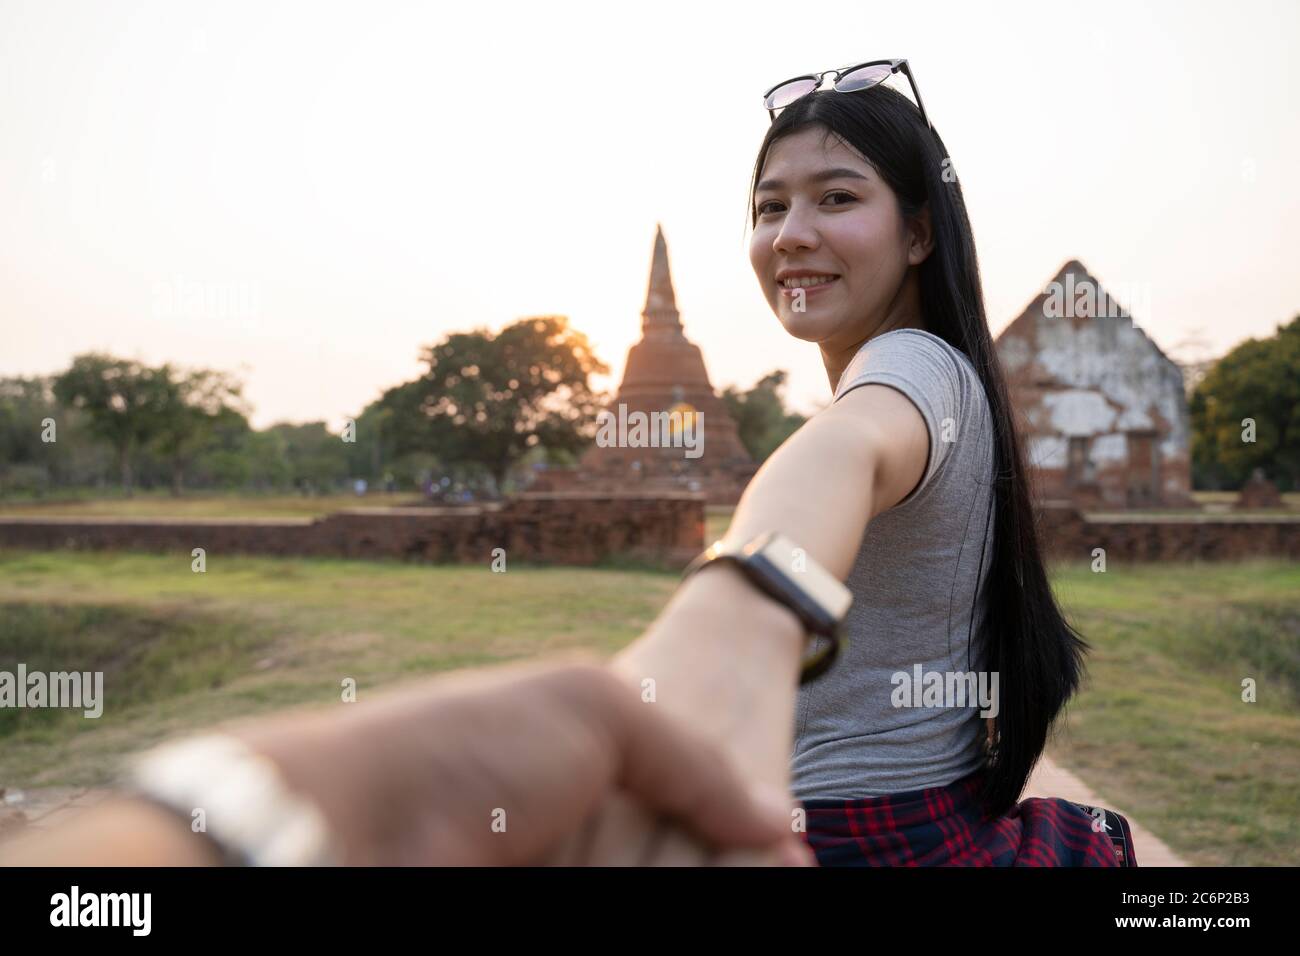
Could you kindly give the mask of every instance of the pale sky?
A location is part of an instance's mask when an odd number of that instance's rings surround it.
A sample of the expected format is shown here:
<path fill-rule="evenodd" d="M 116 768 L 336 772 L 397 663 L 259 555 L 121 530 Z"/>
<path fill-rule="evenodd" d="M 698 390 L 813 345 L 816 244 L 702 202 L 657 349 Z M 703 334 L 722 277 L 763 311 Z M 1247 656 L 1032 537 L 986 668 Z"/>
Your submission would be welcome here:
<path fill-rule="evenodd" d="M 975 231 L 991 324 L 1000 331 L 1069 258 L 1079 258 L 1104 286 L 1144 290 L 1137 321 L 1167 350 L 1198 332 L 1215 355 L 1249 335 L 1266 335 L 1300 310 L 1298 2 L 1006 4 L 771 3 L 390 3 L 0 1 L 0 375 L 52 373 L 87 350 L 241 372 L 259 428 L 278 420 L 341 422 L 390 386 L 419 374 L 418 349 L 454 330 L 501 327 L 530 314 L 566 313 L 614 372 L 597 387 L 615 386 L 640 325 L 656 221 L 663 224 L 686 334 L 702 348 L 714 387 L 749 386 L 774 367 L 790 370 L 790 404 L 811 413 L 831 396 L 816 346 L 789 338 L 767 306 L 748 262 L 747 184 L 768 119 L 760 98 L 770 85 L 794 75 L 883 57 L 907 57 L 961 180 Z"/>

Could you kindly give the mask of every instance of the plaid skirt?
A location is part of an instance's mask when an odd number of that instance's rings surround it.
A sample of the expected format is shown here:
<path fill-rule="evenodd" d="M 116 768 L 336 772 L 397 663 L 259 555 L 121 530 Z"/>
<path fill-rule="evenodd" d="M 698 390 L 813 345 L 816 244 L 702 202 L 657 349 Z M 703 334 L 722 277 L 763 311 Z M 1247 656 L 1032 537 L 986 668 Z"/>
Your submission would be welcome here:
<path fill-rule="evenodd" d="M 1026 798 L 998 819 L 985 818 L 977 800 L 982 770 L 950 785 L 860 799 L 810 799 L 801 802 L 806 812 L 805 838 L 821 866 L 1014 866 L 1097 867 L 1137 866 L 1128 820 L 1115 812 L 1058 798 Z"/>

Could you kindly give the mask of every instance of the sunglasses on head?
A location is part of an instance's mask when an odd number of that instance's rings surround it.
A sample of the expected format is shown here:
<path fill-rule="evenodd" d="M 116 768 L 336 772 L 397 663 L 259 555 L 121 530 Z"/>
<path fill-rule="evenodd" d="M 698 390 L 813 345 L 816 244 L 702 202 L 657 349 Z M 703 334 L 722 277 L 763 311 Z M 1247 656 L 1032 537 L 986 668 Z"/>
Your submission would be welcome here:
<path fill-rule="evenodd" d="M 909 81 L 916 103 L 929 129 L 933 130 L 906 59 L 888 59 L 871 61 L 853 66 L 839 68 L 792 78 L 776 85 L 764 94 L 764 106 L 769 111 L 770 119 L 774 123 L 777 112 L 802 97 L 820 88 L 825 77 L 834 77 L 832 89 L 844 93 L 858 92 L 876 86 L 895 73 L 901 71 Z"/>

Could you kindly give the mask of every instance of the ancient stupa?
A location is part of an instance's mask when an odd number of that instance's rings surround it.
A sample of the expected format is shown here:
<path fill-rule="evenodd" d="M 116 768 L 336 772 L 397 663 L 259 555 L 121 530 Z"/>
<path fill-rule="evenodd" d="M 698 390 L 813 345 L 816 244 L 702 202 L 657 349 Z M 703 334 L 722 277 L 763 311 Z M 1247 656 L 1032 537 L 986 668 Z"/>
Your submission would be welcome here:
<path fill-rule="evenodd" d="M 610 426 L 635 422 L 638 416 L 669 428 L 674 441 L 648 445 L 632 428 L 619 428 L 617 443 L 599 440 L 583 457 L 578 467 L 568 474 L 549 472 L 538 483 L 539 488 L 638 492 L 691 491 L 705 494 L 710 504 L 735 504 L 757 467 L 739 439 L 736 423 L 711 385 L 700 348 L 686 338 L 676 304 L 665 240 L 661 225 L 656 228 L 645 308 L 642 312 L 642 338 L 630 348 L 617 396 L 608 408 Z"/>

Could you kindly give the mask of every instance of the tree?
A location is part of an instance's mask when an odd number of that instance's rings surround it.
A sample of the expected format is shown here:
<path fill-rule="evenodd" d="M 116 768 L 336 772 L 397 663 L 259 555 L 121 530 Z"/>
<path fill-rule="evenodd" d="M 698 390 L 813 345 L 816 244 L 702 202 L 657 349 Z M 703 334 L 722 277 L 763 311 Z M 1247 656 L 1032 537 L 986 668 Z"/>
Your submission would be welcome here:
<path fill-rule="evenodd" d="M 1190 401 L 1193 468 L 1197 486 L 1208 487 L 1239 487 L 1257 467 L 1284 489 L 1300 488 L 1300 315 L 1285 326 L 1279 326 L 1275 335 L 1265 339 L 1247 339 L 1218 361 L 1199 383 Z"/>
<path fill-rule="evenodd" d="M 780 392 L 785 383 L 787 374 L 784 370 L 775 370 L 762 378 L 746 393 L 734 387 L 724 389 L 721 396 L 737 425 L 741 442 L 755 461 L 761 463 L 806 421 L 805 417 L 786 411 Z"/>
<path fill-rule="evenodd" d="M 295 486 L 307 486 L 319 490 L 336 487 L 349 477 L 348 447 L 341 437 L 330 432 L 324 422 L 301 423 L 303 424 L 282 423 L 271 426 L 267 431 L 281 442 L 289 468 L 289 474 Z"/>
<path fill-rule="evenodd" d="M 272 430 L 254 431 L 245 422 L 231 420 L 214 424 L 213 442 L 198 455 L 191 470 L 205 484 L 229 489 L 246 488 L 261 491 L 291 488 L 293 479 L 286 441 L 282 435 Z"/>
<path fill-rule="evenodd" d="M 447 466 L 482 470 L 491 480 L 494 493 L 501 494 L 511 469 L 535 446 L 575 453 L 591 441 L 603 397 L 589 390 L 588 375 L 608 373 L 608 367 L 593 355 L 585 335 L 570 328 L 566 316 L 543 316 L 520 320 L 494 335 L 483 329 L 449 335 L 439 343 L 425 348 L 421 356 L 429 368 L 421 378 L 386 391 L 377 404 L 391 412 L 383 424 L 394 457 L 420 451 L 435 453 Z"/>
<path fill-rule="evenodd" d="M 81 410 L 86 414 L 91 432 L 111 446 L 116 455 L 123 486 L 128 496 L 133 492 L 133 467 L 136 454 L 159 433 L 173 397 L 169 377 L 163 369 L 149 368 L 136 361 L 117 359 L 103 353 L 86 353 L 75 358 L 71 367 L 55 379 L 54 394 L 63 405 Z"/>
<path fill-rule="evenodd" d="M 0 378 L 0 490 L 43 493 L 52 482 L 56 455 L 61 449 L 57 442 L 42 441 L 45 421 L 52 419 L 57 423 L 55 434 L 67 424 L 59 422 L 58 407 L 46 378 Z"/>
<path fill-rule="evenodd" d="M 89 430 L 87 417 L 77 410 L 61 406 L 53 391 L 54 376 L 0 378 L 0 493 L 31 493 L 42 495 L 58 487 L 101 485 L 112 466 L 108 450 Z M 46 422 L 52 420 L 54 427 L 47 430 Z"/>
<path fill-rule="evenodd" d="M 167 384 L 166 401 L 159 410 L 158 426 L 153 437 L 153 445 L 167 462 L 170 469 L 172 495 L 180 496 L 184 473 L 194 456 L 211 446 L 217 428 L 247 429 L 246 409 L 242 399 L 242 384 L 224 372 L 206 369 L 177 372 L 167 364 L 157 371 Z"/>

